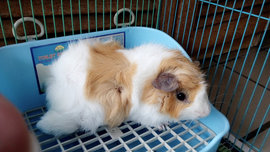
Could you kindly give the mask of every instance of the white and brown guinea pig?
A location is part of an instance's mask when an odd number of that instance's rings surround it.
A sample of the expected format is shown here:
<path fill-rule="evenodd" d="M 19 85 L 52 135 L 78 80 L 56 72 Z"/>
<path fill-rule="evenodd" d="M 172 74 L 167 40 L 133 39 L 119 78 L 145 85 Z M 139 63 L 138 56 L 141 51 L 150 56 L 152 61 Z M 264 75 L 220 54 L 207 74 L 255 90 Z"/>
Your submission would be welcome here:
<path fill-rule="evenodd" d="M 190 119 L 197 119 L 207 116 L 210 112 L 210 108 L 204 76 L 196 65 L 181 54 L 180 50 L 170 50 L 163 46 L 156 44 L 147 44 L 127 50 L 121 47 L 118 43 L 114 42 L 100 43 L 102 42 L 89 43 L 86 39 L 69 45 L 68 50 L 64 52 L 51 66 L 50 71 L 50 76 L 47 82 L 47 86 L 46 90 L 49 109 L 36 126 L 46 133 L 57 135 L 68 134 L 77 130 L 94 131 L 100 126 L 105 125 L 112 127 L 119 125 L 125 120 L 131 120 L 149 126 L 159 127 L 171 121 L 176 121 Z"/>

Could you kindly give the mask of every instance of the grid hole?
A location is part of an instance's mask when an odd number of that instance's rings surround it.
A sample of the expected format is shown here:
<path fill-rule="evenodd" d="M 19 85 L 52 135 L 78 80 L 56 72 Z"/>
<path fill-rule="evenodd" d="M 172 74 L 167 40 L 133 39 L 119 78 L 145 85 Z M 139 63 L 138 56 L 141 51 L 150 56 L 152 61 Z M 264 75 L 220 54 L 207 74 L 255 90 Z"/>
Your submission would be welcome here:
<path fill-rule="evenodd" d="M 115 141 L 109 144 L 107 144 L 107 146 L 110 150 L 111 149 L 119 145 L 121 145 L 120 141 Z"/>
<path fill-rule="evenodd" d="M 153 151 L 158 152 L 164 152 L 169 150 L 164 146 L 162 146 Z"/>
<path fill-rule="evenodd" d="M 190 138 L 191 136 L 192 138 L 192 134 L 188 132 L 179 136 L 184 140 L 186 140 Z"/>
<path fill-rule="evenodd" d="M 134 134 L 130 134 L 124 137 L 122 137 L 123 141 L 129 141 L 130 139 L 135 138 L 135 135 Z"/>
<path fill-rule="evenodd" d="M 88 150 L 89 149 L 96 147 L 98 145 L 100 145 L 100 142 L 96 140 L 97 141 L 94 141 L 88 144 L 85 144 L 85 146 Z"/>
<path fill-rule="evenodd" d="M 199 146 L 194 149 L 197 151 L 199 151 L 203 149 L 206 145 L 204 144 L 200 144 Z"/>
<path fill-rule="evenodd" d="M 91 135 L 81 138 L 81 141 L 84 142 L 91 140 L 97 137 L 94 135 Z"/>
<path fill-rule="evenodd" d="M 174 136 L 170 133 L 163 135 L 160 137 L 165 141 L 173 137 Z"/>
<path fill-rule="evenodd" d="M 158 145 L 162 143 L 160 141 L 156 139 L 156 140 L 149 142 L 148 144 L 150 148 L 153 148 Z"/>
<path fill-rule="evenodd" d="M 175 152 L 184 152 L 188 150 L 188 149 L 185 145 L 181 145 L 181 146 L 176 148 L 175 150 L 174 148 Z"/>
<path fill-rule="evenodd" d="M 151 132 L 150 134 L 148 134 L 142 137 L 142 139 L 145 141 L 149 141 L 147 140 L 151 139 L 155 137 Z"/>
<path fill-rule="evenodd" d="M 169 146 L 171 147 L 175 147 L 175 146 L 180 144 L 181 143 L 178 139 L 174 139 L 169 142 L 168 143 Z"/>
<path fill-rule="evenodd" d="M 148 150 L 144 147 L 140 147 L 140 148 L 132 151 L 136 152 L 146 152 Z"/>
<path fill-rule="evenodd" d="M 138 140 L 136 140 L 132 142 L 128 144 L 127 144 L 130 149 L 131 149 L 141 144 L 142 143 Z"/>
<path fill-rule="evenodd" d="M 50 140 L 46 142 L 41 144 L 41 148 L 44 149 L 55 146 L 55 145 L 59 145 L 58 144 L 56 140 L 55 138 L 54 140 Z"/>
<path fill-rule="evenodd" d="M 137 131 L 136 132 L 140 135 L 150 130 L 146 129 L 148 128 L 143 128 Z"/>
<path fill-rule="evenodd" d="M 198 139 L 194 138 L 189 141 L 188 142 L 189 145 L 193 147 L 201 142 L 200 141 Z"/>
<path fill-rule="evenodd" d="M 178 127 L 172 130 L 177 134 L 179 134 L 187 130 L 182 127 Z"/>

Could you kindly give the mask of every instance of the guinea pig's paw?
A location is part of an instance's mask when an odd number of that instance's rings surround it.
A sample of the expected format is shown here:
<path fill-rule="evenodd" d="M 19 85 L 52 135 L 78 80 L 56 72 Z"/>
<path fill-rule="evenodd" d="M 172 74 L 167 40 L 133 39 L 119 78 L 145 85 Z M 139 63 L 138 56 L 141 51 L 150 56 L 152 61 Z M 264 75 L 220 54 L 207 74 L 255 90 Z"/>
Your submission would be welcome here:
<path fill-rule="evenodd" d="M 75 132 L 78 128 L 78 126 L 77 124 L 71 117 L 59 114 L 59 113 L 52 111 L 48 111 L 41 119 L 37 124 L 36 126 L 45 133 L 48 134 L 52 134 L 56 136 L 61 136 L 59 135 L 67 134 Z"/>
<path fill-rule="evenodd" d="M 39 121 L 36 125 L 36 127 L 42 131 L 43 132 L 47 134 L 53 134 L 52 127 L 51 129 L 50 124 L 49 126 L 46 122 L 46 120 L 44 121 L 43 119 Z"/>
<path fill-rule="evenodd" d="M 60 134 L 56 132 L 58 131 L 57 130 L 60 128 L 58 126 L 57 128 L 50 119 L 47 119 L 47 117 L 43 117 L 36 125 L 36 127 L 42 131 L 43 132 L 47 134 L 52 134 L 56 136 Z"/>
<path fill-rule="evenodd" d="M 163 123 L 165 124 L 160 124 L 162 125 L 158 126 L 158 130 L 161 131 L 165 131 L 169 129 L 169 125 L 168 127 L 169 124 L 167 123 Z"/>

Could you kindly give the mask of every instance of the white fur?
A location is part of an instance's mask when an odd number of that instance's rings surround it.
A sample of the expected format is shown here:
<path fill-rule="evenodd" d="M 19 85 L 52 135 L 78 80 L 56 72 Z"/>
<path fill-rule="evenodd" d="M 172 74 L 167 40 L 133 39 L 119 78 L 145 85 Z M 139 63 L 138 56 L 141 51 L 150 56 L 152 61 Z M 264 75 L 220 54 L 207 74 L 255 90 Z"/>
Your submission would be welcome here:
<path fill-rule="evenodd" d="M 195 119 L 201 118 L 206 116 L 209 115 L 210 111 L 211 111 L 210 106 L 209 100 L 208 97 L 206 90 L 206 86 L 207 85 L 203 84 L 195 98 L 195 99 L 191 106 L 183 110 L 180 114 L 180 120 Z"/>
<path fill-rule="evenodd" d="M 128 51 L 124 50 L 120 50 L 131 62 L 138 65 L 136 73 L 133 78 L 132 106 L 130 114 L 129 119 L 134 121 L 139 122 L 145 125 L 155 126 L 159 126 L 165 124 L 169 121 L 178 121 L 175 119 L 173 119 L 167 115 L 161 114 L 159 111 L 159 105 L 154 105 L 156 106 L 145 104 L 140 101 L 142 95 L 142 91 L 146 80 L 156 74 L 158 70 L 160 64 L 163 59 L 170 57 L 174 55 L 172 52 L 167 51 L 167 49 L 160 45 L 156 44 L 146 44 L 135 48 Z M 190 107 L 186 108 L 180 115 L 179 120 L 196 119 L 207 116 L 210 112 L 210 107 L 208 98 L 206 90 L 206 85 L 203 84 L 198 94 L 196 95 L 195 100 Z M 179 74 L 184 71 L 179 71 L 178 74 Z"/>
<path fill-rule="evenodd" d="M 167 49 L 160 45 L 156 44 L 147 44 L 135 48 L 128 51 L 124 50 L 120 50 L 128 59 L 132 63 L 137 64 L 137 69 L 136 73 L 133 77 L 132 107 L 130 113 L 129 119 L 142 124 L 146 125 L 155 126 L 159 126 L 162 124 L 166 123 L 171 120 L 169 116 L 161 114 L 159 111 L 160 108 L 158 106 L 148 105 L 141 102 L 142 91 L 146 80 L 154 75 L 158 73 L 159 66 L 162 60 L 171 56 L 173 56 L 173 52 L 168 52 Z"/>
<path fill-rule="evenodd" d="M 36 126 L 45 132 L 50 134 L 59 135 L 71 133 L 79 129 L 90 131 L 94 131 L 101 125 L 103 125 L 104 119 L 104 111 L 100 104 L 96 102 L 87 101 L 84 96 L 84 87 L 87 71 L 89 60 L 89 48 L 85 40 L 78 43 L 70 45 L 68 50 L 62 53 L 58 60 L 52 64 L 50 71 L 51 76 L 47 79 L 47 91 L 46 89 L 49 110 L 42 118 Z"/>
<path fill-rule="evenodd" d="M 49 111 L 42 117 L 41 121 L 38 122 L 37 126 L 45 132 L 50 134 L 59 135 L 71 133 L 78 129 L 81 129 L 89 131 L 95 131 L 99 126 L 104 125 L 104 111 L 101 105 L 94 101 L 87 101 L 84 95 L 84 87 L 89 59 L 89 47 L 86 41 L 81 41 L 78 43 L 70 45 L 68 50 L 63 53 L 60 57 L 51 67 L 51 76 L 48 80 L 47 97 L 49 107 Z M 157 74 L 161 61 L 166 58 L 173 56 L 173 53 L 168 51 L 162 46 L 155 44 L 147 44 L 128 50 L 117 50 L 122 53 L 123 53 L 130 62 L 137 64 L 137 70 L 132 80 L 132 95 L 131 99 L 132 105 L 131 110 L 129 115 L 129 119 L 146 125 L 154 126 L 158 126 L 174 120 L 168 116 L 160 113 L 158 105 L 148 105 L 140 101 L 144 84 L 147 79 Z M 205 87 L 202 87 L 200 92 L 196 97 L 194 104 L 189 108 L 185 109 L 181 114 L 181 119 L 189 118 L 194 119 L 202 116 L 208 114 L 210 110 Z M 193 115 L 194 113 L 194 117 L 187 117 Z M 206 109 L 202 111 L 199 109 Z"/>

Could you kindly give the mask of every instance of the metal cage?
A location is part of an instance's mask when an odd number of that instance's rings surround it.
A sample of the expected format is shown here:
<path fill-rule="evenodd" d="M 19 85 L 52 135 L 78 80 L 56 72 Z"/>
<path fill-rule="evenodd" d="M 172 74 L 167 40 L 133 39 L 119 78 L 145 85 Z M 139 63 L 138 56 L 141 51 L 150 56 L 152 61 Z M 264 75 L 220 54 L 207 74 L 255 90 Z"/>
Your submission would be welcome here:
<path fill-rule="evenodd" d="M 270 44 L 269 30 L 270 14 L 270 0 L 254 0 L 250 1 L 240 0 L 166 0 L 105 0 L 101 1 L 95 0 L 53 0 L 49 1 L 19 0 L 4 0 L 0 2 L 0 46 L 4 47 L 10 45 L 31 41 L 93 32 L 132 26 L 140 26 L 154 28 L 165 32 L 177 41 L 187 52 L 192 59 L 200 61 L 201 68 L 205 71 L 207 80 L 209 84 L 209 97 L 213 105 L 227 117 L 231 126 L 230 132 L 224 137 L 217 151 L 270 151 L 270 111 L 270 89 L 269 85 L 270 79 L 270 66 L 269 62 Z M 30 121 L 25 112 L 26 120 Z"/>

